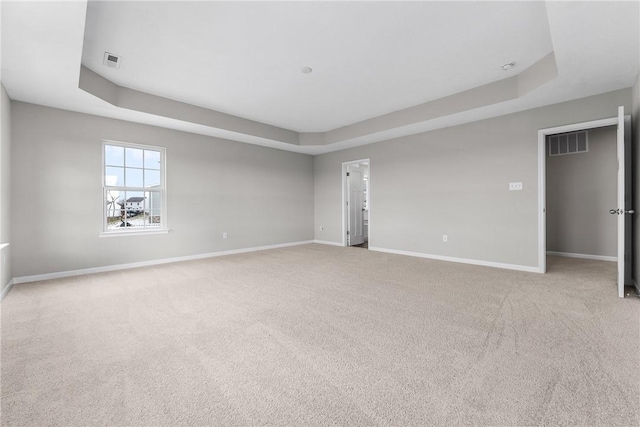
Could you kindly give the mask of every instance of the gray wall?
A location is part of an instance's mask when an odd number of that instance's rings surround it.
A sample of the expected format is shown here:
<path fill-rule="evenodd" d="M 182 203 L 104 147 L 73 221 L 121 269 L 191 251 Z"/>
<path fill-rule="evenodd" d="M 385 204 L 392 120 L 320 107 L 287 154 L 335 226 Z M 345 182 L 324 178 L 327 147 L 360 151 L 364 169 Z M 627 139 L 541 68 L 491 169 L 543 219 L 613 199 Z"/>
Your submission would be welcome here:
<path fill-rule="evenodd" d="M 10 191 L 11 141 L 11 104 L 4 87 L 0 82 L 0 114 L 1 118 L 0 125 L 0 244 L 11 243 Z M 12 278 L 11 257 L 12 246 L 7 246 L 1 250 L 0 263 L 0 288 L 4 291 Z"/>
<path fill-rule="evenodd" d="M 371 157 L 370 185 L 371 203 L 369 230 L 371 247 L 534 267 L 538 266 L 537 133 L 538 129 L 616 116 L 618 106 L 631 107 L 631 89 L 613 92 L 463 125 L 405 137 L 318 156 L 314 158 L 315 176 L 315 239 L 336 242 L 342 242 L 342 213 L 341 162 Z M 523 181 L 524 191 L 508 191 L 508 182 Z M 448 234 L 449 243 L 442 243 L 442 234 Z"/>
<path fill-rule="evenodd" d="M 17 102 L 12 102 L 12 164 L 12 182 L 13 276 L 17 277 L 113 265 L 302 241 L 313 239 L 313 160 L 311 156 L 159 128 Z M 99 238 L 102 227 L 101 152 L 103 139 L 167 147 L 167 189 L 169 234 Z M 222 231 L 228 232 L 228 239 L 222 240 Z M 73 203 L 72 209 L 63 203 Z"/>
<path fill-rule="evenodd" d="M 617 148 L 616 144 L 617 126 L 588 130 L 589 145 L 588 152 L 568 155 L 547 156 L 546 170 L 547 224 L 547 251 L 617 257 L 617 216 L 609 214 L 609 209 L 615 209 L 617 205 Z"/>
<path fill-rule="evenodd" d="M 11 102 L 13 162 L 12 183 L 13 277 L 17 277 L 315 239 L 340 243 L 342 238 L 341 162 L 371 157 L 371 181 L 370 246 L 405 251 L 535 267 L 537 263 L 537 129 L 615 116 L 619 104 L 631 109 L 631 89 L 601 95 L 318 156 L 310 156 L 17 102 Z M 167 147 L 169 219 L 170 234 L 99 239 L 102 215 L 101 174 L 101 139 L 108 139 Z M 60 201 L 61 192 L 65 200 L 79 199 L 72 217 Z M 523 192 L 507 192 L 508 182 L 524 181 Z M 223 231 L 230 233 L 227 241 L 220 238 Z M 449 235 L 449 243 L 442 243 L 442 234 Z M 8 137 L 3 132 L 3 150 Z M 637 116 L 638 102 L 633 105 Z"/>

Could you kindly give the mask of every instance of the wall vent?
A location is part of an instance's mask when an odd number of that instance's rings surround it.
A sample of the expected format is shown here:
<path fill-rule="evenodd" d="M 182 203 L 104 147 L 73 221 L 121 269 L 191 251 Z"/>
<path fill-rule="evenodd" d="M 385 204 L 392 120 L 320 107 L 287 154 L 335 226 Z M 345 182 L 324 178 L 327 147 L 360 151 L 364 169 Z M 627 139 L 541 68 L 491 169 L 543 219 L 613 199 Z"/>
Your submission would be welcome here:
<path fill-rule="evenodd" d="M 120 56 L 115 55 L 105 51 L 104 55 L 103 64 L 107 66 L 113 68 L 120 68 L 121 58 Z"/>
<path fill-rule="evenodd" d="M 552 135 L 548 136 L 548 156 L 555 156 L 588 152 L 588 133 L 587 129 L 582 131 Z"/>

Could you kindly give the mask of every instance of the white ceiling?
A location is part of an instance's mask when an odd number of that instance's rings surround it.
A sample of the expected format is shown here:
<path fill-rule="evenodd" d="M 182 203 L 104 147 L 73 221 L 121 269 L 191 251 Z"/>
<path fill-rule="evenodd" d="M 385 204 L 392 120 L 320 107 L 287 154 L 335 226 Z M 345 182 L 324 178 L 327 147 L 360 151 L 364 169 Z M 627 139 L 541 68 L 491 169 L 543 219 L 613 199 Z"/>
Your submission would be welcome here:
<path fill-rule="evenodd" d="M 639 2 L 171 2 L 2 2 L 2 81 L 11 99 L 314 154 L 574 99 L 632 86 L 639 71 Z M 77 88 L 81 64 L 121 86 L 299 132 L 324 132 L 467 90 L 520 73 L 553 50 L 559 77 L 520 98 L 324 146 L 300 146 L 248 135 L 240 135 L 210 126 L 119 108 Z M 108 69 L 101 63 L 105 50 L 123 57 L 121 69 Z M 508 72 L 501 71 L 500 64 L 516 60 L 516 67 Z M 302 66 L 313 67 L 313 74 L 301 74 Z"/>
<path fill-rule="evenodd" d="M 355 2 L 351 3 L 313 2 L 294 3 L 286 2 L 89 2 L 82 63 L 91 70 L 122 86 L 301 132 L 323 132 L 485 84 L 506 77 L 501 65 L 514 59 L 522 70 L 553 50 L 544 3 L 491 3 Z M 123 57 L 121 69 L 106 68 L 102 63 L 105 50 Z M 313 68 L 312 74 L 301 74 L 304 65 Z"/>

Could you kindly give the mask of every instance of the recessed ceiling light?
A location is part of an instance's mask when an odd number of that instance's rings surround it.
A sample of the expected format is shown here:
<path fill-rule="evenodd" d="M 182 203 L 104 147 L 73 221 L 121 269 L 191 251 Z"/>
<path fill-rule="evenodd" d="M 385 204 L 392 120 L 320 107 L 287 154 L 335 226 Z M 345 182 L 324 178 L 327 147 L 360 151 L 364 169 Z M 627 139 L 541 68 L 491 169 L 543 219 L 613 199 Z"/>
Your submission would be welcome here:
<path fill-rule="evenodd" d="M 302 69 L 301 67 L 301 72 L 305 74 L 308 74 L 312 72 L 313 71 L 312 68 L 308 67 L 303 67 Z"/>
<path fill-rule="evenodd" d="M 505 71 L 507 71 L 511 69 L 515 66 L 515 62 L 513 61 L 508 63 L 507 63 L 503 65 L 502 66 L 501 68 Z"/>

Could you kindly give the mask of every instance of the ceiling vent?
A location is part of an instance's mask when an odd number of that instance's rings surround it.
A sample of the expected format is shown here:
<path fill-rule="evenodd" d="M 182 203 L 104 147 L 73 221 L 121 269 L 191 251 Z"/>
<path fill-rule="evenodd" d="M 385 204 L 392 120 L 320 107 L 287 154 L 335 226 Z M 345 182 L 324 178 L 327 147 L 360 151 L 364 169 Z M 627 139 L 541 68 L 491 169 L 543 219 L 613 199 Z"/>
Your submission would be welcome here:
<path fill-rule="evenodd" d="M 117 69 L 120 68 L 121 58 L 120 56 L 115 55 L 108 52 L 105 52 L 103 62 L 106 66 Z"/>

